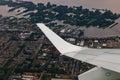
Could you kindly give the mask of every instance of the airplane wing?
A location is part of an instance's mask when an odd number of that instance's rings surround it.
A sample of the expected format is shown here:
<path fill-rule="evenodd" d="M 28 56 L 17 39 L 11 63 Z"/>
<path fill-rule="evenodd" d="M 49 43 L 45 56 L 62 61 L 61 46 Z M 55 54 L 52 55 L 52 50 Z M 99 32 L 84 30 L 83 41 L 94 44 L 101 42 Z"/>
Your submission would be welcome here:
<path fill-rule="evenodd" d="M 101 69 L 103 73 L 104 72 L 106 76 L 106 72 L 110 72 L 110 76 L 108 79 L 108 76 L 105 77 L 101 79 L 97 79 L 100 80 L 108 80 L 110 77 L 110 80 L 114 80 L 114 78 L 118 80 L 119 78 L 120 80 L 120 74 L 119 74 L 120 72 L 120 49 L 97 49 L 82 47 L 76 46 L 67 42 L 60 37 L 46 26 L 44 24 L 40 23 L 37 24 L 37 25 L 46 36 L 57 49 L 58 49 L 61 54 L 75 59 L 88 63 L 89 63 L 93 65 L 97 66 L 98 69 L 95 69 L 95 71 L 93 70 L 89 72 L 97 72 L 96 75 Z M 81 76 L 80 78 L 79 76 L 80 80 L 88 80 L 91 78 L 86 79 L 88 78 L 81 78 L 84 76 Z M 114 73 L 119 75 L 116 76 L 117 75 L 112 75 Z M 92 80 L 97 80 L 94 78 L 92 78 Z M 87 76 L 90 73 L 86 73 Z M 83 75 L 85 75 L 84 73 Z M 98 75 L 100 75 L 99 73 Z M 91 77 L 90 75 L 89 77 Z"/>

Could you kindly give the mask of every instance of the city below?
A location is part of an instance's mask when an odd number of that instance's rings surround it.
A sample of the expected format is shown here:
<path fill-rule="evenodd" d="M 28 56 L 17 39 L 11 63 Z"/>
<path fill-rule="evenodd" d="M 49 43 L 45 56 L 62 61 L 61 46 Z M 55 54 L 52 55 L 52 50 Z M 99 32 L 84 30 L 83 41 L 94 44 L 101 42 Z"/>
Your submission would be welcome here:
<path fill-rule="evenodd" d="M 120 47 L 120 14 L 114 13 L 113 13 L 109 10 L 104 9 L 106 10 L 93 9 L 93 12 L 88 9 L 84 9 L 82 6 L 78 7 L 59 6 L 54 4 L 51 4 L 49 1 L 45 6 L 42 2 L 37 5 L 31 2 L 26 2 L 22 1 L 15 2 L 11 0 L 2 0 L 0 1 L 0 5 L 5 6 L 11 6 L 10 10 L 7 12 L 13 12 L 17 9 L 18 14 L 14 16 L 7 16 L 0 15 L 0 80 L 78 80 L 78 75 L 79 75 L 95 67 L 95 66 L 63 55 L 56 49 L 42 32 L 37 26 L 36 23 L 40 22 L 44 23 L 65 40 L 70 43 L 79 46 L 92 48 L 103 49 L 119 49 Z M 26 9 L 25 11 L 21 12 L 22 11 L 18 9 L 22 7 Z M 16 17 L 17 15 L 20 16 L 22 15 L 22 18 Z M 35 12 L 33 11 L 38 10 Z M 8 3 L 10 2 L 11 4 Z"/>

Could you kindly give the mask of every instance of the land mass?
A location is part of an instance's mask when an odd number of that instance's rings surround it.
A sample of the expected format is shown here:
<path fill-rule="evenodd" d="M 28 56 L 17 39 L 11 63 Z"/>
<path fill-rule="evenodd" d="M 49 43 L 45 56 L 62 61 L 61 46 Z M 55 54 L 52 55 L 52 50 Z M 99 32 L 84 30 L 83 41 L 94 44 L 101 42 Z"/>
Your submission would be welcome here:
<path fill-rule="evenodd" d="M 7 12 L 12 12 L 16 10 L 17 8 L 17 14 L 15 15 L 20 15 L 22 14 L 25 18 L 27 15 L 28 22 L 33 24 L 41 22 L 47 24 L 49 26 L 66 26 L 64 25 L 78 26 L 82 27 L 85 26 L 87 27 L 92 26 L 96 27 L 103 28 L 107 27 L 115 23 L 115 20 L 119 18 L 120 16 L 119 14 L 113 13 L 109 10 L 103 10 L 95 9 L 91 10 L 81 7 L 83 6 L 75 7 L 76 6 L 71 7 L 60 5 L 52 4 L 49 2 L 45 5 L 42 3 L 35 4 L 31 2 L 18 0 L 18 1 L 15 2 L 11 0 L 9 1 L 5 0 L 1 0 L 0 3 L 0 5 L 6 5 L 10 7 L 13 7 Z M 24 8 L 24 10 L 22 11 L 18 9 L 20 8 Z"/>
<path fill-rule="evenodd" d="M 77 75 L 82 73 L 94 67 L 93 65 L 87 64 L 80 61 L 69 58 L 65 56 L 61 56 L 58 50 L 52 45 L 51 44 L 36 26 L 36 23 L 40 23 L 41 22 L 46 24 L 63 38 L 68 41 L 79 46 L 86 46 L 94 48 L 120 48 L 120 38 L 115 34 L 119 34 L 120 30 L 119 27 L 120 23 L 119 19 L 120 15 L 119 14 L 115 14 L 108 10 L 102 10 L 95 9 L 91 11 L 88 9 L 84 9 L 82 6 L 78 7 L 70 7 L 61 5 L 51 4 L 50 2 L 45 5 L 41 3 L 35 4 L 31 2 L 24 2 L 20 0 L 17 0 L 17 2 L 15 2 L 11 0 L 0 0 L 0 5 L 2 6 L 6 6 L 10 7 L 8 13 L 12 12 L 17 11 L 17 14 L 14 16 L 6 16 L 0 15 L 0 80 L 21 80 L 27 76 L 27 77 L 34 78 L 34 80 L 50 80 L 53 78 L 64 78 L 77 80 Z M 98 35 L 99 37 L 95 38 L 85 38 L 85 39 L 82 37 L 88 37 L 84 35 L 89 35 L 89 32 L 94 32 L 90 29 L 94 27 L 98 29 L 96 30 L 99 34 L 93 34 L 96 36 Z M 104 35 L 104 32 L 109 32 L 110 30 L 111 35 L 108 37 L 112 36 L 113 37 L 109 38 L 105 36 L 107 38 L 100 38 L 99 40 L 100 34 Z M 86 31 L 82 30 L 82 28 L 86 28 L 87 27 L 91 27 Z M 19 18 L 17 16 L 19 15 L 23 15 L 23 16 Z M 118 22 L 116 22 L 116 19 L 118 19 Z M 101 33 L 98 31 L 102 31 L 102 33 Z M 22 8 L 23 10 L 20 9 Z"/>

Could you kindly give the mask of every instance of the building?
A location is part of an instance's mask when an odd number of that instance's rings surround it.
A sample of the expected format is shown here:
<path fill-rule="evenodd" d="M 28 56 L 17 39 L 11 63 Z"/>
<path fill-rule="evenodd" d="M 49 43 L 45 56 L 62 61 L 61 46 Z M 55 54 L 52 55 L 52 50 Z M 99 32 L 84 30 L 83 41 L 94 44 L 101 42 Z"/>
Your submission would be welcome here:
<path fill-rule="evenodd" d="M 34 76 L 28 75 L 22 75 L 22 80 L 34 80 Z"/>

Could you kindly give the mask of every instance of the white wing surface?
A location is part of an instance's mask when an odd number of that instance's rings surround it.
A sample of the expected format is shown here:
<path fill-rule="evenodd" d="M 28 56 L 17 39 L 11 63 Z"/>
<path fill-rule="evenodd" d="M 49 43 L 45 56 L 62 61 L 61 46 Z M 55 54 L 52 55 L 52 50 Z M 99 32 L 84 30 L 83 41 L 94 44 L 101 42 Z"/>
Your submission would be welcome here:
<path fill-rule="evenodd" d="M 40 23 L 37 24 L 37 25 L 41 30 L 47 37 L 52 43 L 59 51 L 60 53 L 69 57 L 71 57 L 75 59 L 81 60 L 81 61 L 95 65 L 98 67 L 101 67 L 106 69 L 109 70 L 119 73 L 120 73 L 120 49 L 97 49 L 82 47 L 76 46 L 71 44 L 67 42 L 61 38 L 55 33 L 46 26 L 44 24 Z"/>
<path fill-rule="evenodd" d="M 105 69 L 97 67 L 94 68 L 78 76 L 78 79 L 81 80 L 120 80 L 120 74 L 116 72 L 115 72 Z"/>

